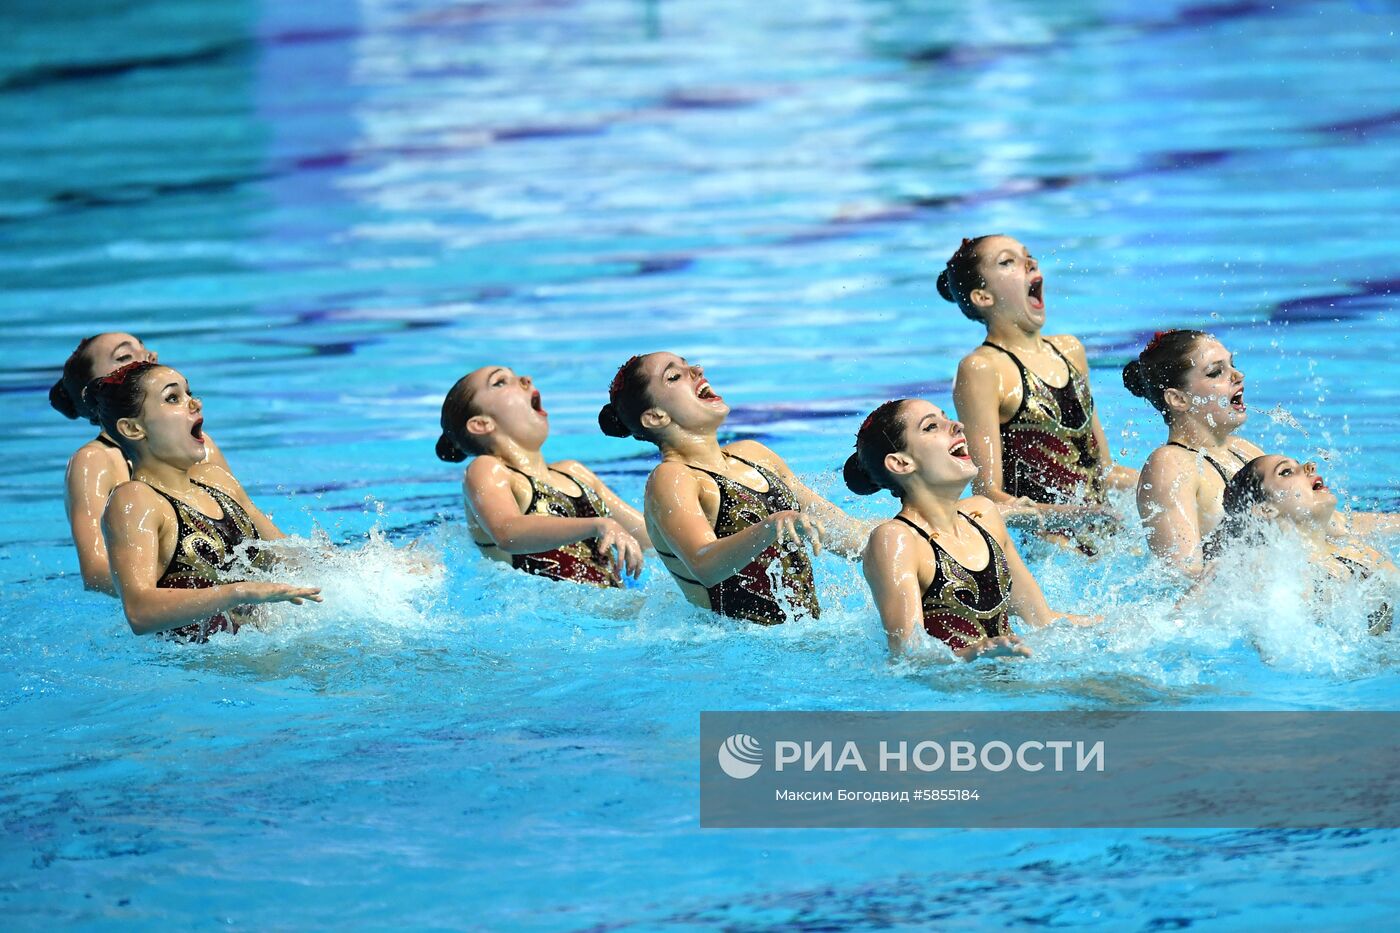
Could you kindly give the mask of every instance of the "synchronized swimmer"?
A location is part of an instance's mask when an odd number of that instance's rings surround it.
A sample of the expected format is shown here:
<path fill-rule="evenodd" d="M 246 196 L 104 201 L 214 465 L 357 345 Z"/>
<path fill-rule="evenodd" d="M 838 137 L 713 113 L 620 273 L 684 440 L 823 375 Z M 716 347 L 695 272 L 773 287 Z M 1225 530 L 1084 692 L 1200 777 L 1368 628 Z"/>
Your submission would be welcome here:
<path fill-rule="evenodd" d="M 808 488 L 776 453 L 756 441 L 744 440 L 720 447 L 717 435 L 731 409 L 705 378 L 703 369 L 672 353 L 659 352 L 630 358 L 618 371 L 609 388 L 609 402 L 600 410 L 599 423 L 605 435 L 636 438 L 656 444 L 662 460 L 647 479 L 644 515 L 658 554 L 688 600 L 720 614 L 761 624 L 779 624 L 794 614 L 818 617 L 820 612 L 811 562 L 803 546 L 819 551 L 824 546 L 842 556 L 857 558 L 869 528 Z"/>
<path fill-rule="evenodd" d="M 1105 499 L 1110 488 L 1130 488 L 1137 479 L 1136 471 L 1114 464 L 1089 386 L 1087 355 L 1082 343 L 1072 335 L 1045 336 L 1044 276 L 1026 247 L 1011 237 L 993 235 L 964 240 L 948 261 L 936 284 L 941 295 L 985 328 L 985 341 L 960 360 L 952 394 L 959 418 L 966 426 L 971 456 L 978 469 L 973 489 L 1016 519 L 1016 506 L 1027 506 L 1052 541 L 1073 544 L 1086 554 L 1095 554 L 1095 521 L 1110 518 Z"/>
<path fill-rule="evenodd" d="M 444 399 L 440 421 L 443 432 L 436 447 L 438 457 L 451 463 L 473 458 L 463 474 L 464 500 L 473 541 L 485 556 L 536 575 L 605 587 L 621 587 L 623 573 L 640 574 L 643 551 L 651 546 L 642 516 L 576 459 L 547 463 L 541 451 L 550 429 L 541 394 L 528 376 L 518 376 L 506 366 L 486 366 L 460 378 Z"/>
<path fill-rule="evenodd" d="M 101 529 L 102 514 L 113 488 L 131 478 L 129 465 L 116 440 L 103 428 L 96 437 L 80 446 L 69 460 L 66 473 L 65 502 L 72 536 L 78 555 L 80 572 L 86 588 L 111 594 L 115 592 L 106 546 Z M 49 391 L 50 404 L 68 419 L 84 418 L 96 426 L 99 421 L 84 392 L 93 380 L 132 362 L 157 362 L 157 354 L 147 349 L 137 337 L 125 333 L 110 332 L 94 335 L 81 341 L 65 363 L 62 375 Z M 230 468 L 212 438 L 205 437 L 206 463 L 230 473 Z"/>
<path fill-rule="evenodd" d="M 940 294 L 985 328 L 986 340 L 960 360 L 952 393 L 960 422 L 923 399 L 884 402 L 863 421 L 844 471 L 846 485 L 860 496 L 886 489 L 901 502 L 893 518 L 872 522 L 854 518 L 807 486 L 778 454 L 754 440 L 719 442 L 730 408 L 698 366 L 669 351 L 633 356 L 617 370 L 597 422 L 604 434 L 652 443 L 660 453 L 639 512 L 577 460 L 546 461 L 549 420 L 538 387 L 505 365 L 482 366 L 457 380 L 443 401 L 436 453 L 445 462 L 466 463 L 462 488 L 470 536 L 485 557 L 552 580 L 614 589 L 640 573 L 645 552 L 654 550 L 688 602 L 723 616 L 768 626 L 821 613 L 812 557 L 823 549 L 861 563 L 893 655 L 941 644 L 962 660 L 1031 654 L 1010 623 L 1094 625 L 1099 617 L 1052 611 L 1006 529 L 1010 523 L 1093 558 L 1121 527 L 1108 501 L 1109 490 L 1136 488 L 1138 509 L 1153 560 L 1188 579 L 1208 577 L 1217 559 L 1234 548 L 1261 541 L 1269 524 L 1302 546 L 1313 564 L 1338 580 L 1394 579 L 1400 571 L 1366 536 L 1400 531 L 1400 516 L 1373 512 L 1336 513 L 1337 501 L 1312 465 L 1269 453 L 1236 435 L 1247 419 L 1244 375 L 1220 340 L 1196 330 L 1160 331 L 1123 371 L 1124 386 L 1162 413 L 1168 435 L 1138 472 L 1113 462 L 1089 385 L 1087 354 L 1075 336 L 1045 336 L 1044 278 L 1029 251 L 1014 238 L 996 235 L 964 240 L 937 280 Z M 318 588 L 245 580 L 246 567 L 276 568 L 265 544 L 284 535 L 251 501 L 203 428 L 203 408 L 182 377 L 131 334 L 112 332 L 84 339 L 69 358 L 49 397 L 58 412 L 102 426 L 69 460 L 66 499 L 84 586 L 118 595 L 132 630 L 201 641 L 255 619 L 257 603 L 321 601 Z M 1385 600 L 1369 613 L 1373 635 L 1390 630 L 1393 611 Z"/>
<path fill-rule="evenodd" d="M 101 526 L 110 558 L 114 588 L 134 633 L 168 632 L 191 641 L 203 641 L 214 631 L 234 632 L 252 616 L 251 607 L 259 603 L 320 601 L 319 588 L 229 579 L 240 555 L 256 560 L 256 542 L 281 539 L 284 535 L 252 502 L 232 474 L 207 463 L 208 448 L 203 433 L 203 407 L 179 372 L 150 360 L 132 362 L 92 382 L 85 393 L 107 436 L 115 441 L 131 465 L 130 479 L 114 487 L 104 513 Z"/>

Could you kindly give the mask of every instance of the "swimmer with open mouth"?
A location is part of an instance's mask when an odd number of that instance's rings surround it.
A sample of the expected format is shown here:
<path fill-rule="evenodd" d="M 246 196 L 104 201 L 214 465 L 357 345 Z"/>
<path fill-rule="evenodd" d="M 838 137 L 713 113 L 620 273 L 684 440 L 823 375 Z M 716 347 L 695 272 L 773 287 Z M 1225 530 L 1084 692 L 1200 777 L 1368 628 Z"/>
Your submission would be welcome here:
<path fill-rule="evenodd" d="M 644 513 L 656 550 L 689 602 L 723 615 L 766 625 L 783 623 L 796 614 L 817 618 L 820 612 L 810 556 L 825 547 L 842 556 L 857 558 L 869 525 L 855 520 L 806 486 L 777 454 L 759 442 L 745 439 L 721 447 L 718 437 L 731 408 L 700 366 L 668 351 L 631 357 L 618 371 L 609 389 L 609 401 L 599 413 L 599 426 L 608 436 L 637 438 L 656 445 L 663 458 L 648 479 Z"/>
<path fill-rule="evenodd" d="M 482 366 L 458 380 L 443 401 L 437 455 L 448 462 L 471 461 L 462 474 L 464 499 L 472 538 L 484 555 L 534 575 L 603 587 L 621 587 L 624 573 L 636 576 L 641 571 L 643 551 L 651 546 L 642 515 L 607 486 L 578 460 L 546 461 L 541 450 L 549 435 L 549 417 L 541 393 L 529 376 L 520 375 L 503 365 Z"/>
<path fill-rule="evenodd" d="M 108 437 L 113 438 L 131 465 L 131 479 L 113 489 L 101 521 L 116 591 L 135 634 L 165 633 L 199 643 L 216 631 L 235 632 L 252 617 L 252 607 L 264 603 L 321 601 L 319 588 L 236 579 L 238 556 L 258 542 L 284 538 L 282 532 L 254 505 L 233 475 L 208 463 L 203 406 L 180 373 L 149 359 L 129 363 L 89 383 L 84 396 Z"/>
<path fill-rule="evenodd" d="M 946 263 L 937 283 L 939 294 L 985 328 L 986 340 L 960 361 L 952 395 L 959 419 L 966 425 L 969 447 L 978 472 L 973 491 L 991 500 L 1013 523 L 1056 526 L 1044 536 L 1057 543 L 1071 545 L 1088 554 L 1096 553 L 1095 530 L 1113 519 L 1106 503 L 1109 488 L 1130 488 L 1136 481 L 1136 471 L 1114 464 L 1090 391 L 1087 356 L 1081 341 L 1071 335 L 1044 336 L 1046 321 L 1045 278 L 1036 259 L 1022 243 L 1008 236 L 992 235 L 965 240 Z"/>
<path fill-rule="evenodd" d="M 901 501 L 899 513 L 873 530 L 864 552 L 863 569 L 881 617 L 891 654 L 901 655 L 928 636 L 944 643 L 960 659 L 1030 655 L 1030 650 L 1009 625 L 1013 613 L 1036 628 L 1064 618 L 1076 624 L 1092 624 L 1093 619 L 1053 612 L 1022 560 L 995 505 L 987 497 L 962 495 L 978 472 L 961 425 L 931 403 L 920 398 L 888 401 L 868 415 L 857 434 L 856 449 L 843 468 L 847 487 L 861 496 L 885 489 Z"/>

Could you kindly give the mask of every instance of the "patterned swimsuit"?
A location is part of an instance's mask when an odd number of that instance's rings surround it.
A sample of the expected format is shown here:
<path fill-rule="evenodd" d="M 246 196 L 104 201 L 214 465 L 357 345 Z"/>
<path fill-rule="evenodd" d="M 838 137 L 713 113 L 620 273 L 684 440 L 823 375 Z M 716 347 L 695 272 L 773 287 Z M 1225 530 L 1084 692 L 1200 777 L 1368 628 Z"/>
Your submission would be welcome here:
<path fill-rule="evenodd" d="M 513 567 L 537 576 L 598 586 L 618 588 L 622 586 L 622 580 L 610 561 L 598 556 L 591 538 L 535 553 L 507 555 Z M 554 470 L 573 481 L 582 492 L 577 496 L 570 496 L 554 486 L 542 483 L 529 474 L 508 465 L 501 464 L 528 479 L 531 489 L 531 499 L 522 514 L 548 515 L 563 518 L 585 518 L 608 517 L 611 512 L 595 491 L 569 474 Z M 493 541 L 475 540 L 476 545 L 494 557 L 493 552 L 504 554 Z"/>
<path fill-rule="evenodd" d="M 1012 352 L 987 340 L 984 344 L 1009 356 L 1020 372 L 1023 398 L 1014 415 L 1000 427 L 1003 470 L 1002 490 L 1014 496 L 1025 496 L 1040 503 L 1103 503 L 1106 498 L 1105 475 L 1099 460 L 1100 448 L 1093 431 L 1094 405 L 1087 380 L 1049 340 L 1044 343 L 1065 362 L 1070 380 L 1062 387 L 1052 386 L 1026 368 Z"/>
<path fill-rule="evenodd" d="M 793 611 L 816 618 L 820 615 L 811 562 L 804 549 L 782 550 L 775 544 L 766 548 L 739 572 L 709 587 L 667 565 L 675 579 L 707 590 L 711 610 L 726 616 L 765 625 L 782 624 Z M 801 509 L 792 491 L 780 478 L 763 466 L 726 453 L 726 456 L 752 467 L 767 483 L 767 490 L 761 493 L 721 474 L 698 467 L 689 467 L 711 476 L 718 486 L 720 498 L 714 528 L 717 539 L 727 537 L 763 521 L 776 512 Z M 657 550 L 660 556 L 678 562 L 676 555 Z"/>
<path fill-rule="evenodd" d="M 207 492 L 221 508 L 222 516 L 216 520 L 155 486 L 150 487 L 170 503 L 177 517 L 176 545 L 168 565 L 156 584 L 157 588 L 199 589 L 235 582 L 227 576 L 236 561 L 240 545 L 260 540 L 260 536 L 247 514 L 235 500 L 216 488 L 192 481 L 193 485 Z M 200 643 L 207 641 L 209 634 L 220 631 L 237 632 L 242 620 L 246 621 L 247 609 L 240 607 L 224 613 L 219 613 L 208 620 L 172 630 L 169 634 L 179 639 Z M 250 560 L 256 557 L 257 551 L 249 547 L 247 555 Z"/>
<path fill-rule="evenodd" d="M 923 624 L 927 633 L 956 649 L 961 649 L 989 638 L 1013 634 L 1009 622 L 1010 573 L 1003 550 L 984 528 L 968 515 L 958 513 L 979 531 L 988 548 L 988 562 L 982 570 L 968 570 L 942 548 L 933 537 L 905 516 L 897 514 L 896 519 L 905 523 L 929 543 L 933 550 L 935 559 L 935 575 L 922 597 Z"/>

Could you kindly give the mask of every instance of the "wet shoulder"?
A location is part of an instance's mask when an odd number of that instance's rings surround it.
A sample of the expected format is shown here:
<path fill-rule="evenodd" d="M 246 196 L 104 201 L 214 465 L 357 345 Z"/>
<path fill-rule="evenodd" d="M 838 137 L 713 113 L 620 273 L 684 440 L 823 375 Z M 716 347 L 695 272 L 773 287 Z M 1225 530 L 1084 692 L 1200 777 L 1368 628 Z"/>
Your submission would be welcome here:
<path fill-rule="evenodd" d="M 989 498 L 979 495 L 971 495 L 960 500 L 958 506 L 959 511 L 968 516 L 1001 543 L 1005 543 L 1006 527 L 998 507 Z"/>
<path fill-rule="evenodd" d="M 549 463 L 550 468 L 571 478 L 581 486 L 586 486 L 597 492 L 602 484 L 601 481 L 593 471 L 580 461 L 572 459 L 567 459 Z"/>
<path fill-rule="evenodd" d="M 1165 491 L 1180 491 L 1180 482 L 1197 483 L 1201 474 L 1201 469 L 1206 466 L 1203 458 L 1197 453 L 1175 445 L 1165 444 L 1150 452 L 1139 473 L 1139 493 L 1148 494 L 1154 486 L 1160 486 Z M 1168 482 L 1173 483 L 1170 487 L 1163 485 Z"/>
<path fill-rule="evenodd" d="M 207 487 L 213 488 L 227 496 L 237 499 L 242 491 L 240 484 L 228 471 L 213 463 L 205 462 L 196 466 L 191 472 L 191 479 Z"/>
<path fill-rule="evenodd" d="M 477 486 L 497 482 L 502 479 L 512 480 L 519 475 L 508 467 L 496 457 L 488 454 L 483 454 L 473 458 L 471 462 L 465 467 L 463 475 L 465 483 L 470 486 Z"/>
<path fill-rule="evenodd" d="M 1230 444 L 1231 449 L 1243 455 L 1247 461 L 1261 456 L 1265 456 L 1266 452 L 1256 444 L 1244 438 L 1238 437 L 1233 437 Z"/>
<path fill-rule="evenodd" d="M 119 469 L 124 478 L 128 474 L 125 458 L 119 449 L 113 448 L 94 440 L 89 441 L 78 448 L 68 462 L 68 471 L 101 469 L 110 467 Z"/>
<path fill-rule="evenodd" d="M 924 546 L 928 546 L 923 536 L 908 524 L 895 518 L 891 518 L 878 524 L 871 532 L 867 540 L 864 557 L 885 564 L 896 563 L 900 558 L 911 553 L 909 549 L 912 541 Z"/>
<path fill-rule="evenodd" d="M 772 471 L 782 473 L 788 470 L 786 463 L 773 451 L 758 441 L 750 440 L 741 440 L 732 443 L 722 448 L 726 453 L 743 459 L 751 463 L 757 463 Z"/>
<path fill-rule="evenodd" d="M 115 487 L 108 499 L 105 514 L 109 521 L 124 515 L 140 516 L 147 514 L 153 509 L 166 517 L 174 518 L 174 508 L 167 499 L 147 483 L 137 480 L 126 480 Z"/>
<path fill-rule="evenodd" d="M 1087 368 L 1087 352 L 1083 344 L 1076 336 L 1069 334 L 1059 334 L 1044 337 L 1044 338 L 1082 370 Z"/>
<path fill-rule="evenodd" d="M 999 370 L 1004 365 L 1014 365 L 1006 353 L 993 347 L 985 345 L 978 345 L 962 357 L 958 365 L 959 372 L 965 371 L 974 372 L 990 369 Z"/>

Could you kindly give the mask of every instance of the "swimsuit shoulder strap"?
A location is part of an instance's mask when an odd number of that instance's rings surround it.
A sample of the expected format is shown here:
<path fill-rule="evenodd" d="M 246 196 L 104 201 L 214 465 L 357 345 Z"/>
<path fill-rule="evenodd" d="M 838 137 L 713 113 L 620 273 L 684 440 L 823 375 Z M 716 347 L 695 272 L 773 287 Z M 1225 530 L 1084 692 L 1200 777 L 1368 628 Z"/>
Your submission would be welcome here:
<path fill-rule="evenodd" d="M 120 450 L 120 446 L 113 440 L 104 433 L 99 433 L 95 439 L 100 444 L 111 449 Z"/>
<path fill-rule="evenodd" d="M 997 552 L 1000 550 L 1000 546 L 987 530 L 969 514 L 960 511 L 959 514 L 969 522 L 975 529 L 979 531 L 988 546 L 989 552 L 989 556 L 994 560 Z"/>
<path fill-rule="evenodd" d="M 1025 368 L 1023 364 L 1013 352 L 987 339 L 981 345 L 995 349 L 1001 352 L 1010 358 L 1015 364 L 1024 376 Z"/>
<path fill-rule="evenodd" d="M 506 463 L 500 459 L 501 466 L 526 478 L 530 486 L 531 492 L 530 500 L 522 510 L 522 514 L 527 514 L 531 513 L 539 499 L 540 493 L 538 482 L 533 476 Z"/>
<path fill-rule="evenodd" d="M 1042 342 L 1052 350 L 1061 360 L 1065 362 L 1069 370 L 1071 377 L 1077 372 L 1077 369 L 1071 361 L 1066 357 L 1064 353 L 1059 350 L 1052 341 L 1042 338 Z"/>
<path fill-rule="evenodd" d="M 903 515 L 900 514 L 895 516 L 895 520 L 902 522 L 910 527 L 931 545 L 935 545 L 932 537 L 921 527 Z"/>
<path fill-rule="evenodd" d="M 1169 440 L 1166 445 L 1174 446 L 1179 448 L 1201 456 L 1218 474 L 1222 480 L 1228 484 L 1229 478 L 1221 464 L 1206 451 L 1196 448 L 1192 448 L 1181 443 Z"/>
<path fill-rule="evenodd" d="M 1030 374 L 1028 370 L 1019 358 L 1009 350 L 987 339 L 982 345 L 998 350 L 1010 358 L 1017 368 L 1021 385 L 1022 393 L 1021 401 L 1016 410 L 1008 421 L 1002 424 L 1008 424 L 1016 421 L 1026 409 L 1031 399 L 1032 388 L 1029 378 Z"/>

